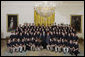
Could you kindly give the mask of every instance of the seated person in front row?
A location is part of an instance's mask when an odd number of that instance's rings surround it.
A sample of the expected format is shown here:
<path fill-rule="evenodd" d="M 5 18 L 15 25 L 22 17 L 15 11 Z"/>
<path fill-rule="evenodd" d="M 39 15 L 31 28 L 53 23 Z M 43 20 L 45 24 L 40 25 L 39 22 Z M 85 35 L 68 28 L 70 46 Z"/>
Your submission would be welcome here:
<path fill-rule="evenodd" d="M 46 45 L 47 50 L 51 50 L 52 39 L 51 38 L 48 44 L 47 42 L 47 47 Z"/>
<path fill-rule="evenodd" d="M 63 52 L 64 54 L 69 52 L 69 49 L 68 42 L 65 38 L 63 49 Z"/>
<path fill-rule="evenodd" d="M 70 40 L 69 47 L 69 52 L 72 56 L 73 54 L 74 45 L 72 40 Z"/>
<path fill-rule="evenodd" d="M 39 50 L 39 43 L 37 39 L 35 41 L 35 50 Z"/>
<path fill-rule="evenodd" d="M 56 44 L 56 39 L 54 37 L 50 46 L 52 52 L 55 48 Z"/>
<path fill-rule="evenodd" d="M 22 48 L 25 52 L 26 50 L 26 42 L 23 38 L 21 42 Z"/>
<path fill-rule="evenodd" d="M 8 53 L 9 51 L 11 54 L 12 50 L 12 47 L 11 40 L 10 38 L 7 42 Z"/>
<path fill-rule="evenodd" d="M 35 46 L 34 42 L 35 44 L 35 39 L 32 37 L 31 41 L 30 39 L 31 45 L 31 50 L 35 50 Z"/>
<path fill-rule="evenodd" d="M 22 47 L 20 39 L 18 38 L 16 42 L 16 47 L 15 48 L 17 52 L 22 52 Z"/>
<path fill-rule="evenodd" d="M 31 46 L 30 43 L 30 39 L 28 38 L 26 42 L 26 50 L 30 50 Z"/>
<path fill-rule="evenodd" d="M 11 43 L 12 47 L 11 45 L 12 49 L 11 47 L 12 52 L 15 52 L 16 51 L 15 46 L 16 48 L 16 43 L 14 38 Z"/>
<path fill-rule="evenodd" d="M 36 38 L 35 41 L 35 50 L 39 50 L 38 51 L 43 49 L 43 47 L 41 43 L 42 43 L 39 37 L 39 39 Z"/>
<path fill-rule="evenodd" d="M 77 57 L 78 53 L 80 53 L 79 50 L 79 46 L 77 40 L 74 45 L 74 50 L 73 51 L 74 55 L 76 55 Z"/>
<path fill-rule="evenodd" d="M 59 38 L 57 41 L 57 46 L 56 47 L 57 51 L 56 49 L 57 52 L 61 52 L 61 46 L 62 48 L 61 41 Z"/>
<path fill-rule="evenodd" d="M 43 48 L 42 44 L 42 40 L 40 38 L 39 41 L 39 47 L 41 51 Z"/>

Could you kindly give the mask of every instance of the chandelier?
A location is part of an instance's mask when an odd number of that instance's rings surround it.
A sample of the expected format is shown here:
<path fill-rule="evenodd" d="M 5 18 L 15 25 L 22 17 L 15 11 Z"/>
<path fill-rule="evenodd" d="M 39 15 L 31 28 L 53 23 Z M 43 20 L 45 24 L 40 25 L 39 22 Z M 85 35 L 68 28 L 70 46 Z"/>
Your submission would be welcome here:
<path fill-rule="evenodd" d="M 44 2 L 36 4 L 34 8 L 35 8 L 36 12 L 40 15 L 44 17 L 52 15 L 55 11 L 55 4 L 53 3 L 49 3 L 46 1 L 44 1 Z"/>

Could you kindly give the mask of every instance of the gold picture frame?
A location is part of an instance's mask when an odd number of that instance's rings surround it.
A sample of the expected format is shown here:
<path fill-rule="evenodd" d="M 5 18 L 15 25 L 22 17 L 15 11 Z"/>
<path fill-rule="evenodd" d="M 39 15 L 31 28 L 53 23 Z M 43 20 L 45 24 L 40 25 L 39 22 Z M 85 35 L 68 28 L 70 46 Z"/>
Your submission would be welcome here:
<path fill-rule="evenodd" d="M 15 30 L 18 25 L 18 14 L 7 14 L 7 32 L 13 32 Z M 10 22 L 12 25 L 10 27 Z M 13 24 L 13 28 L 12 26 Z M 11 27 L 12 27 L 12 28 L 11 29 Z"/>
<path fill-rule="evenodd" d="M 70 18 L 70 24 L 72 27 L 72 16 L 81 16 L 81 22 L 80 31 L 77 33 L 82 33 L 82 15 L 78 15 L 74 14 L 76 15 L 71 15 Z"/>

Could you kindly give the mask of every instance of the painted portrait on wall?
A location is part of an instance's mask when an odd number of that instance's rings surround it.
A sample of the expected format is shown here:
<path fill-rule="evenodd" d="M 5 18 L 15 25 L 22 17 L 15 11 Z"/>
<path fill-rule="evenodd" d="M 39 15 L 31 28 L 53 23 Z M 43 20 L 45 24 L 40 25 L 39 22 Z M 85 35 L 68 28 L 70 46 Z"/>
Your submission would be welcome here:
<path fill-rule="evenodd" d="M 7 17 L 7 27 L 8 27 L 7 31 L 10 32 L 15 31 L 16 27 L 17 29 L 18 23 L 18 15 L 16 14 L 8 14 Z"/>
<path fill-rule="evenodd" d="M 81 17 L 83 15 L 72 15 L 71 18 L 71 25 L 76 31 L 77 32 L 81 32 L 81 20 L 82 22 Z"/>

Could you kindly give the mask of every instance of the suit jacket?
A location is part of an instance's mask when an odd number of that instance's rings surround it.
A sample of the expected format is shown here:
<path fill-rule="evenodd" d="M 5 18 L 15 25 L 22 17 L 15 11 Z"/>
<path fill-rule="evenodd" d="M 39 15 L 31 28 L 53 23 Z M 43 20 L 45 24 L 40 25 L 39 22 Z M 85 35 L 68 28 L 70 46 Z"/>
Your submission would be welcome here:
<path fill-rule="evenodd" d="M 50 34 L 49 36 L 47 35 L 46 39 L 46 43 L 49 44 L 50 38 Z"/>

